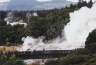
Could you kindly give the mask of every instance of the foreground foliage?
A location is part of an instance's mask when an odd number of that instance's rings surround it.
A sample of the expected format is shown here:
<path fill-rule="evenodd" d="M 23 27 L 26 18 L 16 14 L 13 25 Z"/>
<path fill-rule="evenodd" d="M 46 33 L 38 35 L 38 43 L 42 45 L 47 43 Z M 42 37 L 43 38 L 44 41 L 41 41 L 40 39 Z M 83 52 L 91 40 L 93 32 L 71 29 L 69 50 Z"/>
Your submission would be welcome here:
<path fill-rule="evenodd" d="M 44 65 L 96 65 L 96 53 L 92 53 L 90 50 L 85 48 L 86 49 L 79 49 L 74 51 L 74 52 L 67 55 L 63 57 L 58 59 L 59 60 L 54 61 L 50 61 L 46 62 L 46 64 Z M 95 47 L 95 49 L 96 49 L 96 48 Z"/>
<path fill-rule="evenodd" d="M 0 65 L 25 65 L 23 61 L 21 61 L 15 57 L 14 56 L 12 57 L 8 57 L 4 55 L 3 55 L 1 56 L 0 57 Z"/>

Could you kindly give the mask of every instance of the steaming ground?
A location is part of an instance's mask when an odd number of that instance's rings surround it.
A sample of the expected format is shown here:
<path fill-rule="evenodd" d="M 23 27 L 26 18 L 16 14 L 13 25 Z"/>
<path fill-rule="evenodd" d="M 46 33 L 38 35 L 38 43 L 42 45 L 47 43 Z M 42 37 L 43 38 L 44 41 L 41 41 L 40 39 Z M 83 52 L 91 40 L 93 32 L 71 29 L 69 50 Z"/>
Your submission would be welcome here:
<path fill-rule="evenodd" d="M 49 50 L 70 50 L 78 48 L 83 48 L 85 47 L 85 43 L 86 39 L 91 31 L 95 29 L 96 29 L 96 4 L 95 2 L 92 8 L 83 7 L 79 10 L 75 11 L 72 13 L 70 13 L 70 21 L 65 27 L 62 34 L 66 36 L 61 39 L 59 38 L 57 38 L 54 40 L 45 44 L 46 43 L 42 42 L 43 38 L 34 39 L 33 37 L 28 36 L 24 38 L 23 39 L 24 42 L 22 47 L 21 51 L 25 51 L 30 50 L 30 51 L 37 50 L 44 50 L 42 49 Z M 64 40 L 64 38 L 65 38 L 67 39 Z"/>

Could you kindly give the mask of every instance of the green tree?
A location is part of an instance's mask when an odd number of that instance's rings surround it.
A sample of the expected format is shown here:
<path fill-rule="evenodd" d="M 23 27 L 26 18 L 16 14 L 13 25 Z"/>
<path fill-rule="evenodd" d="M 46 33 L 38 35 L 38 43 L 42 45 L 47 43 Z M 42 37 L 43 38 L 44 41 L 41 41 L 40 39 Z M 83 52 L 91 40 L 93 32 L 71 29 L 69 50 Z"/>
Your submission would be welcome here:
<path fill-rule="evenodd" d="M 1 56 L 0 57 L 0 65 L 25 65 L 23 61 L 17 61 L 20 59 L 17 59 L 17 58 L 13 56 L 14 57 L 8 57 L 3 55 Z"/>

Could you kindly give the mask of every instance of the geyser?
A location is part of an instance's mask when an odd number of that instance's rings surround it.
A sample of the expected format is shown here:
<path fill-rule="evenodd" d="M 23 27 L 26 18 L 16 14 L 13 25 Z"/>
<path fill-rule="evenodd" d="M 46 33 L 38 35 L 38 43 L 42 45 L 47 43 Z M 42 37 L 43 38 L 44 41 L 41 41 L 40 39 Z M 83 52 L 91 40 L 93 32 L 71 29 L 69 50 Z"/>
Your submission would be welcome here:
<path fill-rule="evenodd" d="M 96 3 L 94 3 L 92 8 L 83 7 L 78 10 L 73 12 L 74 13 L 70 13 L 70 21 L 65 27 L 62 34 L 65 35 L 66 40 L 61 39 L 60 38 L 56 38 L 56 39 L 46 44 L 43 42 L 42 43 L 43 38 L 33 39 L 35 38 L 29 37 L 29 36 L 23 39 L 24 43 L 22 47 L 22 48 L 21 52 L 22 51 L 32 50 L 30 51 L 35 50 L 44 50 L 42 49 L 49 50 L 70 50 L 78 48 L 83 48 L 85 47 L 85 43 L 86 39 L 91 31 L 95 29 L 96 29 Z M 64 40 L 62 41 L 60 40 Z"/>

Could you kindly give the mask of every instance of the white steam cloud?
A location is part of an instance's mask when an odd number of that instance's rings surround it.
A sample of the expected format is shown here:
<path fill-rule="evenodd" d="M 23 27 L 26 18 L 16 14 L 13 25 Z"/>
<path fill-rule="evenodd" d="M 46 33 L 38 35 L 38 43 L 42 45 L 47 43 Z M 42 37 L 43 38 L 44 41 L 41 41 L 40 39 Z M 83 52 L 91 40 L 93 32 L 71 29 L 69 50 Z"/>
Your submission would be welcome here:
<path fill-rule="evenodd" d="M 16 17 L 15 19 L 12 12 L 10 12 L 6 15 L 8 16 L 3 20 L 6 21 L 7 25 L 15 26 L 16 25 L 24 25 L 25 28 L 27 26 L 27 22 L 26 24 L 22 19 L 16 21 L 16 19 L 15 21 Z"/>
<path fill-rule="evenodd" d="M 49 50 L 70 50 L 78 48 L 83 48 L 85 47 L 85 43 L 86 39 L 91 31 L 95 29 L 96 29 L 96 4 L 95 2 L 92 8 L 83 7 L 79 10 L 76 11 L 72 13 L 70 13 L 70 22 L 66 25 L 65 29 L 64 29 L 62 34 L 65 35 L 64 39 L 66 36 L 66 40 L 65 40 L 58 38 L 57 39 L 45 44 L 45 43 L 42 42 L 42 39 L 44 38 L 33 39 L 35 38 L 29 37 L 29 36 L 23 39 L 24 42 L 22 47 L 22 51 L 32 50 L 30 51 L 37 50 L 44 50 L 42 49 Z"/>

